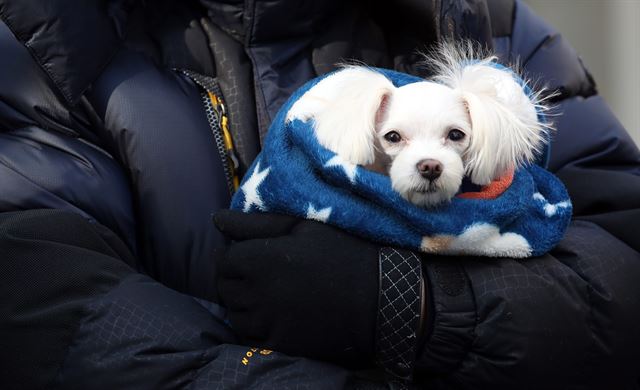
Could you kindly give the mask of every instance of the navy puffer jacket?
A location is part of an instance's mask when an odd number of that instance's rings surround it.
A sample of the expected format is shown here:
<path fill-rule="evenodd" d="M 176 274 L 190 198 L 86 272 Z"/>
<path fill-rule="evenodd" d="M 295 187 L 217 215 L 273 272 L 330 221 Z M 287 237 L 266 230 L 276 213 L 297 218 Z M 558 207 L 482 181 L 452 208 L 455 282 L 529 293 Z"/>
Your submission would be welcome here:
<path fill-rule="evenodd" d="M 0 0 L 0 351 L 0 388 L 288 388 L 393 387 L 399 384 L 324 363 L 236 345 L 216 296 L 214 251 L 225 243 L 210 221 L 213 212 L 228 207 L 234 176 L 241 176 L 258 152 L 268 124 L 287 97 L 306 80 L 334 69 L 336 63 L 348 58 L 425 77 L 417 50 L 444 39 L 471 38 L 493 48 L 503 62 L 519 62 L 527 76 L 559 92 L 549 166 L 565 183 L 573 200 L 575 217 L 562 243 L 548 255 L 526 261 L 426 259 L 422 267 L 429 286 L 431 331 L 419 350 L 414 369 L 417 384 L 436 389 L 518 388 L 637 389 L 640 366 L 640 197 L 640 152 L 597 92 L 593 80 L 568 42 L 518 0 L 373 1 L 266 1 Z M 234 149 L 229 153 L 216 114 L 221 112 L 210 94 L 223 98 Z M 98 259 L 89 266 L 65 262 L 73 253 Z M 81 235 L 72 226 L 89 222 Z"/>

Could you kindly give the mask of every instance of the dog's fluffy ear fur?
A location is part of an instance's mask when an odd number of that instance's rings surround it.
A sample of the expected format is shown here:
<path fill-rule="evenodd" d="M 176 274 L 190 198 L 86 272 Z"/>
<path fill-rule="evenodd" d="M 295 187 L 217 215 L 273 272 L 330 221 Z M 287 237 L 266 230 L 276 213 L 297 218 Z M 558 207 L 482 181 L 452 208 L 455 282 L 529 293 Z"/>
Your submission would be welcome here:
<path fill-rule="evenodd" d="M 389 79 L 380 73 L 365 67 L 349 66 L 322 80 L 303 95 L 288 113 L 288 119 L 314 119 L 316 135 L 320 144 L 338 154 L 345 160 L 355 164 L 366 165 L 374 163 L 376 153 L 375 147 L 376 127 L 385 117 L 385 110 L 395 88 Z"/>
<path fill-rule="evenodd" d="M 524 88 L 525 82 L 515 78 L 519 77 L 514 70 L 500 68 L 492 64 L 497 57 L 484 55 L 470 43 L 449 44 L 441 44 L 436 51 L 427 57 L 427 63 L 435 68 L 437 73 L 434 79 L 460 92 L 467 106 L 471 121 L 472 133 L 469 147 L 465 156 L 467 173 L 475 184 L 484 185 L 501 176 L 507 171 L 532 161 L 542 148 L 546 138 L 546 132 L 550 130 L 549 124 L 540 122 L 537 112 L 547 110 L 540 98 L 540 92 L 528 96 Z"/>

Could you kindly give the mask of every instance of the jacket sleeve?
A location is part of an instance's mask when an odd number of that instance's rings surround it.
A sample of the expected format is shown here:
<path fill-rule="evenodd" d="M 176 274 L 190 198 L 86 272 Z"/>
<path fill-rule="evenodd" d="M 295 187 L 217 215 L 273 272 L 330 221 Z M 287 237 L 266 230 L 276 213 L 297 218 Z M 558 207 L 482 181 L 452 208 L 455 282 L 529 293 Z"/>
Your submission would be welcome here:
<path fill-rule="evenodd" d="M 306 359 L 289 357 L 273 351 L 234 345 L 234 337 L 217 307 L 170 289 L 135 271 L 128 265 L 135 261 L 126 245 L 106 227 L 89 221 L 75 213 L 56 210 L 32 210 L 16 212 L 0 213 L 0 310 L 0 344 L 0 380 L 4 388 L 150 389 L 285 388 L 298 384 L 310 389 L 351 388 L 363 383 L 343 368 Z M 370 382 L 368 388 L 387 388 L 384 384 Z"/>
<path fill-rule="evenodd" d="M 594 82 L 574 51 L 560 35 L 536 16 L 521 2 L 501 1 L 512 5 L 513 17 L 508 28 L 499 29 L 504 34 L 495 38 L 495 45 L 503 58 L 519 59 L 527 75 L 561 92 L 555 103 L 560 113 L 554 119 L 557 130 L 552 142 L 550 168 L 564 181 L 574 204 L 574 218 L 562 242 L 546 256 L 522 261 L 506 259 L 464 259 L 460 261 L 433 257 L 424 261 L 424 271 L 430 287 L 430 331 L 418 358 L 417 372 L 433 388 L 511 388 L 515 382 L 522 388 L 632 388 L 636 386 L 640 369 L 640 334 L 636 331 L 640 310 L 640 235 L 640 152 L 596 91 Z"/>

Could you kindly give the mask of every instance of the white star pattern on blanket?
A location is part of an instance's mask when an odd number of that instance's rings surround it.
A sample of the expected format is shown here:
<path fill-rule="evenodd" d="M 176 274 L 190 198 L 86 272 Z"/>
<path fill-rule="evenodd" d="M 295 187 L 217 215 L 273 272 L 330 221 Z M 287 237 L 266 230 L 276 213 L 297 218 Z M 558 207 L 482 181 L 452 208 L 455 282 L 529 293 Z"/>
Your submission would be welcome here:
<path fill-rule="evenodd" d="M 352 184 L 355 184 L 355 180 L 357 172 L 357 166 L 349 162 L 343 160 L 339 155 L 336 155 L 325 163 L 324 167 L 342 167 L 342 168 Z"/>
<path fill-rule="evenodd" d="M 571 206 L 570 201 L 564 201 L 553 204 L 549 203 L 543 195 L 539 193 L 535 193 L 533 196 L 533 199 L 538 200 L 544 202 L 544 206 L 543 206 L 546 217 L 551 217 L 555 215 L 559 208 L 566 208 Z"/>
<path fill-rule="evenodd" d="M 260 162 L 257 163 L 250 178 L 242 185 L 241 189 L 244 193 L 244 204 L 243 211 L 248 212 L 254 204 L 259 209 L 263 211 L 267 211 L 265 207 L 258 191 L 258 188 L 267 176 L 271 168 L 269 167 L 260 172 Z"/>
<path fill-rule="evenodd" d="M 324 208 L 319 210 L 316 210 L 314 206 L 313 206 L 310 202 L 307 210 L 307 214 L 306 218 L 308 219 L 315 220 L 321 222 L 326 223 L 328 219 L 330 216 L 332 209 L 331 207 Z"/>
<path fill-rule="evenodd" d="M 530 256 L 532 251 L 531 247 L 526 239 L 521 235 L 511 232 L 501 233 L 497 226 L 487 223 L 477 223 L 468 227 L 459 235 L 443 235 L 427 236 L 423 237 L 421 245 L 422 251 L 429 253 L 451 254 L 455 255 L 474 254 L 478 254 L 491 257 L 496 257 L 507 256 L 517 258 L 522 258 Z"/>

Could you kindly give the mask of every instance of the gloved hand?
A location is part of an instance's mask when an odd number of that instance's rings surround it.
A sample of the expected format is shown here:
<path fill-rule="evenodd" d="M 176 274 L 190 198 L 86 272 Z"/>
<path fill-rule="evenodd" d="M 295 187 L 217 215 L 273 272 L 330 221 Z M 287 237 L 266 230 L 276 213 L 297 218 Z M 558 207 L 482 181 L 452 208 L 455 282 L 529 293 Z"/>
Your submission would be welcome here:
<path fill-rule="evenodd" d="M 245 345 L 274 349 L 291 355 L 304 356 L 335 362 L 353 367 L 369 366 L 373 364 L 378 304 L 379 274 L 379 250 L 378 246 L 326 224 L 274 214 L 249 214 L 225 210 L 215 214 L 214 221 L 220 231 L 234 241 L 218 262 L 218 287 L 221 300 L 228 310 L 229 318 L 234 330 Z"/>

